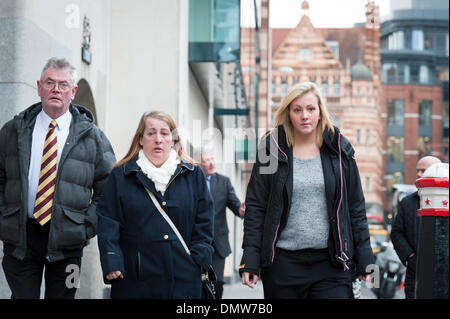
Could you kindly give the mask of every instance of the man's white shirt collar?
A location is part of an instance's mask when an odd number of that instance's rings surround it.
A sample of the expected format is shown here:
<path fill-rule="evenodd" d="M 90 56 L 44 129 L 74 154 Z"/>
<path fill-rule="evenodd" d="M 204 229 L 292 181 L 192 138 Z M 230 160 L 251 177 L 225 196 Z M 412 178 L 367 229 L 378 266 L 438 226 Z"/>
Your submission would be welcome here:
<path fill-rule="evenodd" d="M 65 113 L 56 119 L 55 120 L 58 126 L 59 131 L 60 130 L 68 130 L 71 122 L 72 116 L 69 110 L 68 109 Z M 44 127 L 48 128 L 48 127 L 53 119 L 49 116 L 42 110 L 38 115 L 36 120 L 38 123 Z"/>

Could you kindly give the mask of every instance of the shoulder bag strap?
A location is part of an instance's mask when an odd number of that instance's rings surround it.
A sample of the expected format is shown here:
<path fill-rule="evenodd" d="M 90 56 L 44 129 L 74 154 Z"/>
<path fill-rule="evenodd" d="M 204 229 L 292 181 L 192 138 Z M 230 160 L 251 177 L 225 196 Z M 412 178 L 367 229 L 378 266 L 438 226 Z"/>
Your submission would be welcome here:
<path fill-rule="evenodd" d="M 158 210 L 170 226 L 177 236 L 186 251 L 189 255 L 191 254 L 184 240 L 178 230 L 176 226 L 175 226 L 170 218 L 165 212 L 160 205 L 154 194 L 145 187 L 144 187 L 148 194 L 151 199 Z"/>

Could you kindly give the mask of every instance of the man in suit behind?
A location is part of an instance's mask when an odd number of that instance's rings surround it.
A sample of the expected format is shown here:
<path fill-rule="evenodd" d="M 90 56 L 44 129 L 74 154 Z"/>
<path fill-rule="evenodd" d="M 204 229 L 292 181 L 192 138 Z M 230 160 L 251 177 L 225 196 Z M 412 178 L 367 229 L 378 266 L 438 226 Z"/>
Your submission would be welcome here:
<path fill-rule="evenodd" d="M 391 239 L 397 254 L 402 262 L 407 268 L 405 282 L 405 299 L 414 299 L 415 288 L 416 256 L 419 233 L 419 218 L 416 211 L 420 208 L 420 199 L 417 191 L 402 199 L 398 206 L 398 211 L 394 221 L 391 233 Z M 425 156 L 418 161 L 416 167 L 417 179 L 421 178 L 427 168 L 436 163 L 441 163 L 440 159 L 433 156 Z"/>
<path fill-rule="evenodd" d="M 212 266 L 216 273 L 217 280 L 214 284 L 216 292 L 217 300 L 222 298 L 224 280 L 223 282 L 225 260 L 226 257 L 231 254 L 231 249 L 228 237 L 229 230 L 227 225 L 226 210 L 227 207 L 237 216 L 242 218 L 245 213 L 245 203 L 242 203 L 237 196 L 229 178 L 223 175 L 216 173 L 215 168 L 215 160 L 213 154 L 204 151 L 201 155 L 201 167 L 205 175 L 208 187 L 213 199 L 215 211 L 214 222 L 214 236 L 213 245 L 215 250 L 212 259 Z"/>

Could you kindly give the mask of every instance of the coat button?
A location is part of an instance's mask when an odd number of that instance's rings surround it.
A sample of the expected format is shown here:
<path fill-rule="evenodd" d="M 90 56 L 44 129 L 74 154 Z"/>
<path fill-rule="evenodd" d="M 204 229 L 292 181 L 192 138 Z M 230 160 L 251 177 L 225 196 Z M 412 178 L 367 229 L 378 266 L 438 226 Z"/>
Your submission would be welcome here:
<path fill-rule="evenodd" d="M 170 237 L 167 235 L 168 234 L 164 235 L 164 239 L 168 239 Z"/>
<path fill-rule="evenodd" d="M 166 201 L 163 201 L 162 204 L 164 207 L 166 205 Z"/>

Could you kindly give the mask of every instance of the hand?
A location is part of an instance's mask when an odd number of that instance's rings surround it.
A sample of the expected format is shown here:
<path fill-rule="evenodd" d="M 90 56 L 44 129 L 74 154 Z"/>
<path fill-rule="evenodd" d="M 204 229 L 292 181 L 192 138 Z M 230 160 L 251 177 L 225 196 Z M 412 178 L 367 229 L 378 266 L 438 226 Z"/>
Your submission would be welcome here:
<path fill-rule="evenodd" d="M 366 274 L 368 275 L 359 275 L 358 277 L 361 281 L 365 281 L 369 280 L 370 282 L 370 274 Z"/>
<path fill-rule="evenodd" d="M 245 202 L 243 202 L 240 207 L 239 209 L 239 213 L 242 218 L 245 214 L 245 210 L 246 206 L 245 207 Z"/>
<path fill-rule="evenodd" d="M 257 285 L 256 284 L 259 278 L 258 275 L 252 274 L 251 274 L 248 272 L 243 272 L 242 275 L 242 284 L 245 285 L 246 285 L 251 288 L 254 288 L 253 285 Z"/>
<path fill-rule="evenodd" d="M 122 273 L 120 272 L 122 271 L 117 270 L 115 271 L 113 271 L 109 273 L 106 277 L 106 279 L 111 280 L 113 280 L 119 278 L 123 279 L 124 277 Z"/>

